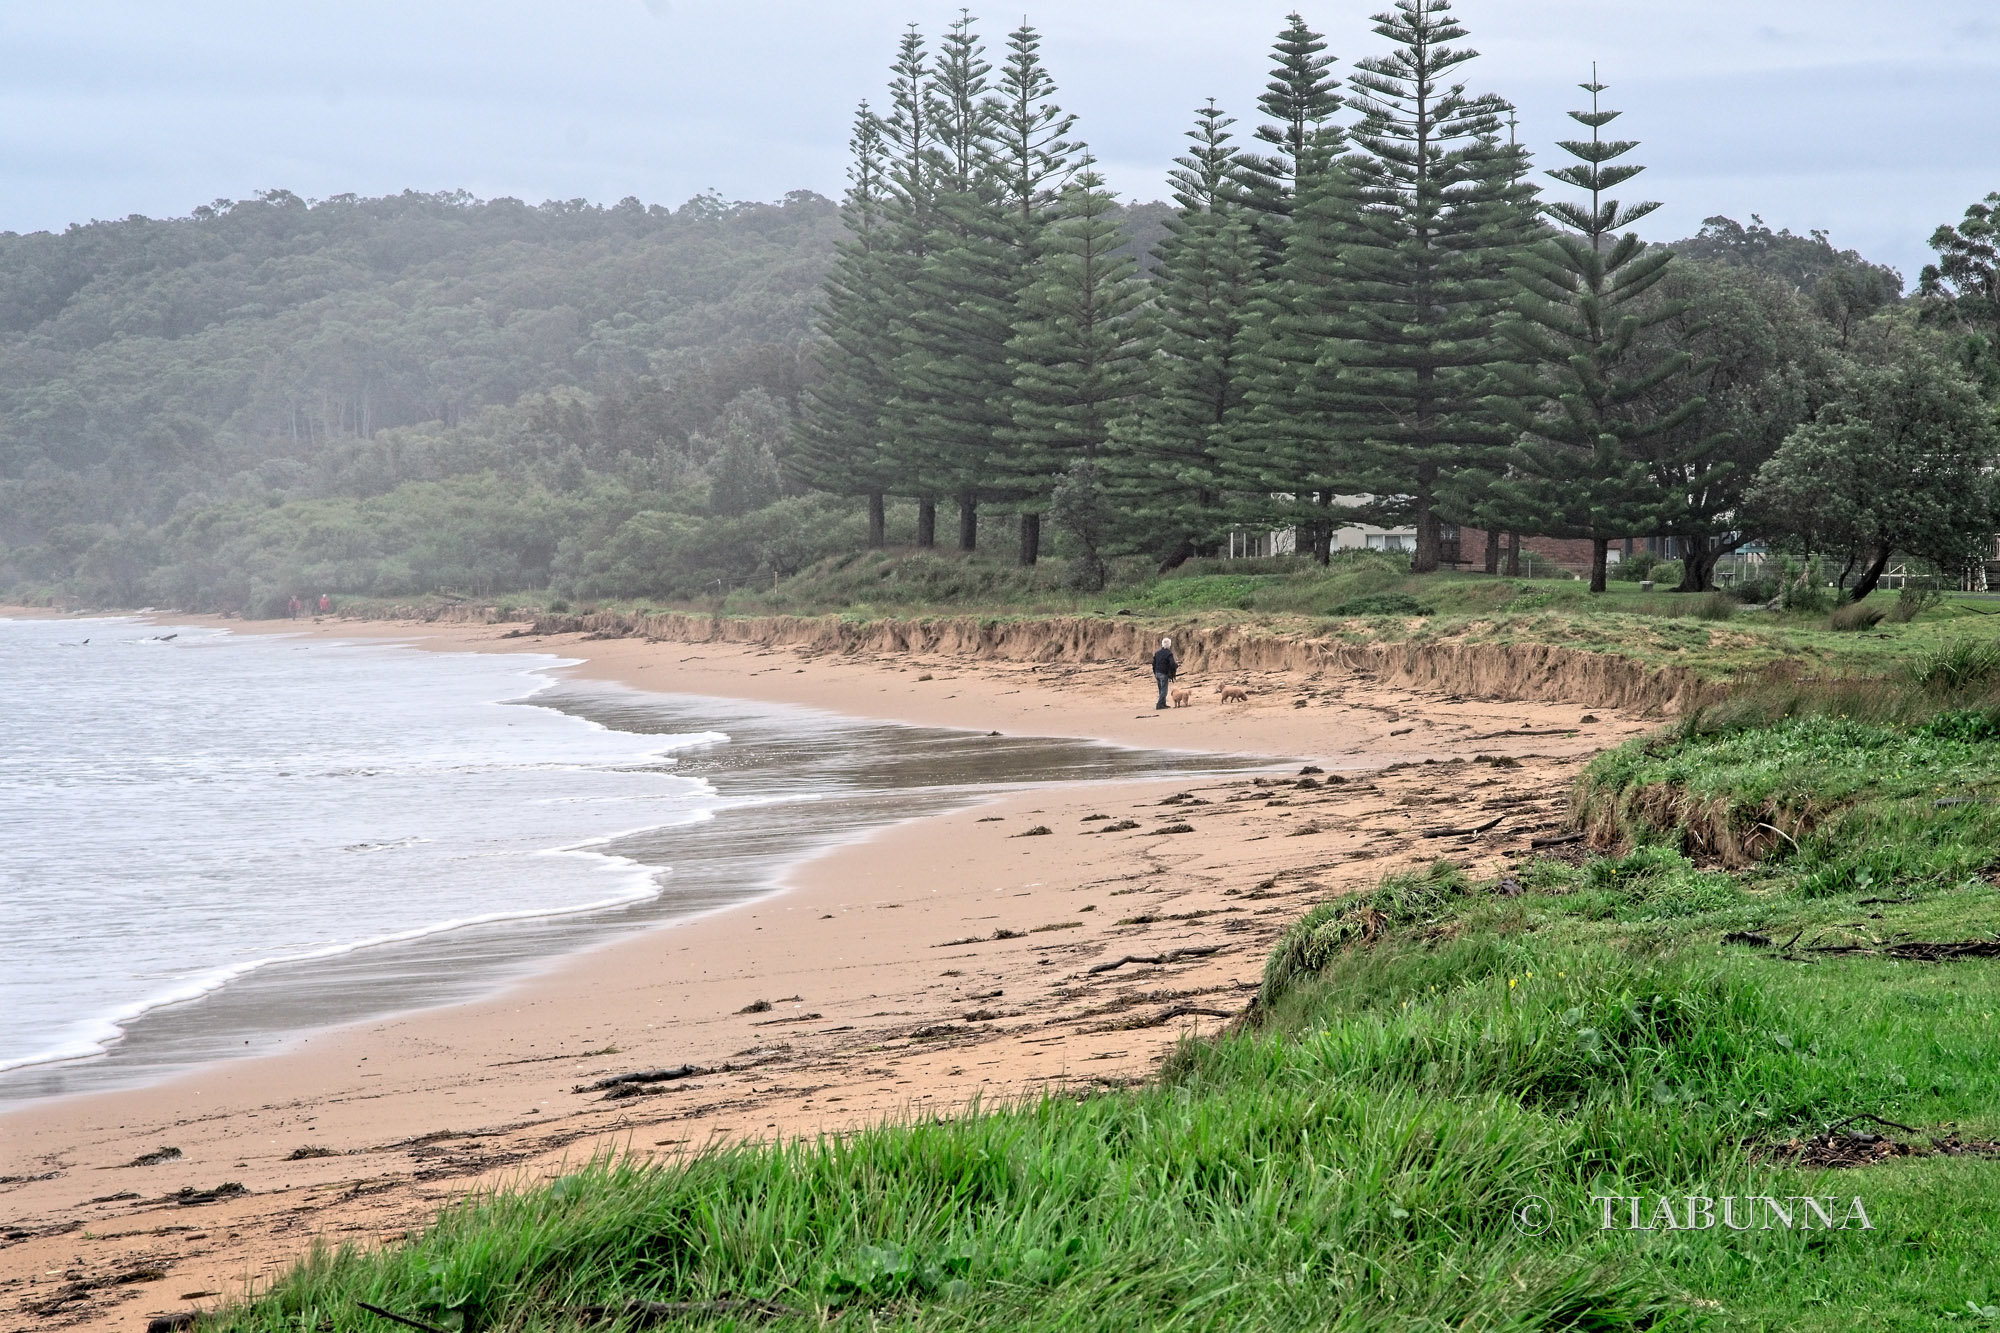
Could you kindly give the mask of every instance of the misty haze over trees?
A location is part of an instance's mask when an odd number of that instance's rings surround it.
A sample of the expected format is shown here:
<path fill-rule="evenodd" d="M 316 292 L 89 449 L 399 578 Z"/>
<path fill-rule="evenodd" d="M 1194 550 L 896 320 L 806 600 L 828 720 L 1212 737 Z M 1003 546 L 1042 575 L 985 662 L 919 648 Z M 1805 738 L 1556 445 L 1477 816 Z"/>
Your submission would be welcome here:
<path fill-rule="evenodd" d="M 135 218 L 0 240 L 0 589 L 105 602 L 273 613 L 293 593 L 492 595 L 531 589 L 584 598 L 690 599 L 884 543 L 1005 548 L 1029 565 L 1053 549 L 1080 587 L 1101 584 L 1109 556 L 1141 553 L 1163 563 L 1218 551 L 1232 530 L 1295 530 L 1301 553 L 1327 560 L 1334 528 L 1355 521 L 1414 526 L 1418 572 L 1442 566 L 1450 526 L 1588 539 L 1598 555 L 1626 536 L 1673 537 L 1692 589 L 1706 588 L 1715 559 L 1752 537 L 1845 557 L 1864 593 L 1894 548 L 1954 570 L 1988 553 L 1995 525 L 1988 473 L 2000 327 L 1989 200 L 1932 238 L 1940 257 L 1907 300 L 1900 276 L 1828 241 L 1721 218 L 1667 249 L 1630 234 L 1653 205 L 1613 197 L 1638 171 L 1593 78 L 1550 173 L 1517 142 L 1509 102 L 1476 88 L 1474 54 L 1446 0 L 1400 0 L 1377 21 L 1378 44 L 1344 70 L 1297 14 L 1278 33 L 1270 83 L 1247 130 L 1212 103 L 1195 110 L 1166 204 L 1120 205 L 1106 188 L 1025 23 L 991 52 L 969 17 L 931 41 L 912 28 L 893 54 L 888 86 L 854 117 L 849 191 L 840 205 L 803 191 L 766 206 L 699 197 L 678 208 L 476 200 L 460 194 L 306 202 L 280 190 L 163 221 Z"/>

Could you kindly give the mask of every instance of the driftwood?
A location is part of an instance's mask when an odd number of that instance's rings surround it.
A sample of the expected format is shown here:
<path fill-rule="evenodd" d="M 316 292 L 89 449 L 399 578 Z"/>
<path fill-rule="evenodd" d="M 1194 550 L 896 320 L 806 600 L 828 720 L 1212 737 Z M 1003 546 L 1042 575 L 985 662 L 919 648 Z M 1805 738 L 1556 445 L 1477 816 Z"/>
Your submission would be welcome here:
<path fill-rule="evenodd" d="M 146 1327 L 146 1333 L 178 1333 L 195 1327 L 204 1314 L 200 1311 L 182 1311 L 151 1318 Z"/>
<path fill-rule="evenodd" d="M 1127 955 L 1117 960 L 1094 965 L 1087 970 L 1087 974 L 1098 974 L 1115 970 L 1127 964 L 1160 965 L 1192 958 L 1209 956 L 1222 950 L 1220 945 L 1204 945 L 1179 948 L 1161 954 L 1145 956 Z"/>
<path fill-rule="evenodd" d="M 1570 844 L 1581 841 L 1588 835 L 1581 832 L 1548 837 L 1531 839 L 1530 848 L 1539 848 Z"/>
<path fill-rule="evenodd" d="M 1507 817 L 1507 811 L 1479 825 L 1462 828 L 1446 828 L 1420 831 L 1419 837 L 1429 839 L 1457 836 L 1470 836 L 1484 833 L 1494 828 Z"/>
<path fill-rule="evenodd" d="M 688 1064 L 675 1067 L 636 1072 L 604 1078 L 591 1083 L 576 1085 L 572 1092 L 581 1093 L 606 1090 L 623 1086 L 649 1084 L 672 1081 L 709 1073 L 712 1070 Z"/>

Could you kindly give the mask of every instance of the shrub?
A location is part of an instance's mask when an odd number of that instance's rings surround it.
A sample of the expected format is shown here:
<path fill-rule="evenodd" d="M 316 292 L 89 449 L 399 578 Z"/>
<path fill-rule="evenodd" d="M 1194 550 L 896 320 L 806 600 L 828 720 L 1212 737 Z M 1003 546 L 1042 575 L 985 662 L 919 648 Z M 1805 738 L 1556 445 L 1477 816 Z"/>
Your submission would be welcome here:
<path fill-rule="evenodd" d="M 1904 673 L 1911 683 L 1923 689 L 1947 693 L 1985 682 L 2000 674 L 2000 644 L 1960 639 L 1908 664 Z"/>
<path fill-rule="evenodd" d="M 1942 600 L 1943 593 L 1935 587 L 1906 582 L 1900 591 L 1896 602 L 1886 615 L 1890 623 L 1909 623 Z"/>
<path fill-rule="evenodd" d="M 1835 609 L 1830 617 L 1830 629 L 1837 631 L 1859 631 L 1871 628 L 1883 620 L 1888 613 L 1882 608 L 1869 606 L 1863 603 L 1847 603 Z"/>
<path fill-rule="evenodd" d="M 1433 608 L 1404 593 L 1380 593 L 1351 598 L 1332 608 L 1329 614 L 1336 616 L 1409 616 L 1422 617 L 1434 614 Z"/>
<path fill-rule="evenodd" d="M 1728 621 L 1734 616 L 1738 602 L 1726 592 L 1710 591 L 1693 603 L 1690 613 L 1694 618 L 1707 621 Z"/>
<path fill-rule="evenodd" d="M 1649 551 L 1640 551 L 1627 560 L 1622 560 L 1616 567 L 1615 576 L 1619 581 L 1636 582 L 1649 578 L 1655 567 L 1661 563 L 1659 557 Z"/>

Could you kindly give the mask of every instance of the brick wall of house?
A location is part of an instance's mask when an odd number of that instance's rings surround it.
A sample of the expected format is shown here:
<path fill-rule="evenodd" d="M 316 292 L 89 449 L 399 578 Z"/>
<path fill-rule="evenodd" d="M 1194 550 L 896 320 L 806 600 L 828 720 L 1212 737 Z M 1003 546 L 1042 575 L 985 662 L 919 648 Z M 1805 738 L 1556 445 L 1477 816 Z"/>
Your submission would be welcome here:
<path fill-rule="evenodd" d="M 1591 567 L 1592 543 L 1589 539 L 1570 539 L 1535 536 L 1524 536 L 1520 543 L 1524 552 L 1531 552 L 1560 567 L 1586 577 Z M 1487 535 L 1484 530 L 1461 526 L 1460 530 L 1459 553 L 1462 563 L 1459 568 L 1475 571 L 1483 570 Z M 1505 534 L 1502 534 L 1501 569 L 1505 568 Z M 1612 544 L 1615 550 L 1622 550 L 1622 538 Z M 1635 543 L 1643 550 L 1644 538 L 1636 538 Z"/>

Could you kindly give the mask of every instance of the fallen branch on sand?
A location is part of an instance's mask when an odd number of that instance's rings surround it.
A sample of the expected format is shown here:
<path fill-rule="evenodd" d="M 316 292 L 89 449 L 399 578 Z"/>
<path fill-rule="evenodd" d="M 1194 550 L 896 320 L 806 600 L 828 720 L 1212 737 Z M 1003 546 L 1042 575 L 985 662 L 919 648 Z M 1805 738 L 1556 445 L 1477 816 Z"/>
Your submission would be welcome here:
<path fill-rule="evenodd" d="M 624 1086 L 650 1084 L 672 1081 L 709 1073 L 709 1069 L 688 1064 L 675 1067 L 636 1072 L 609 1077 L 585 1084 L 576 1085 L 573 1089 L 574 1094 L 605 1090 Z"/>
<path fill-rule="evenodd" d="M 1143 956 L 1127 955 L 1115 961 L 1097 964 L 1087 969 L 1087 974 L 1097 974 L 1112 971 L 1128 964 L 1149 965 L 1160 965 L 1192 958 L 1209 956 L 1222 950 L 1220 945 L 1203 945 L 1180 948 L 1156 955 Z"/>
<path fill-rule="evenodd" d="M 1471 836 L 1484 833 L 1494 828 L 1508 816 L 1504 812 L 1481 824 L 1463 828 L 1446 828 L 1421 831 L 1419 837 L 1429 839 L 1457 836 Z"/>

